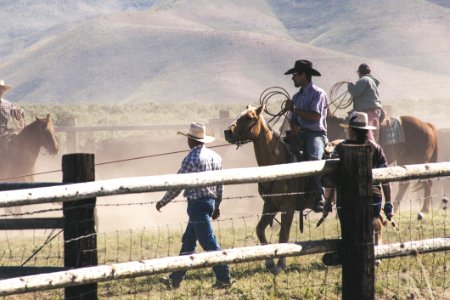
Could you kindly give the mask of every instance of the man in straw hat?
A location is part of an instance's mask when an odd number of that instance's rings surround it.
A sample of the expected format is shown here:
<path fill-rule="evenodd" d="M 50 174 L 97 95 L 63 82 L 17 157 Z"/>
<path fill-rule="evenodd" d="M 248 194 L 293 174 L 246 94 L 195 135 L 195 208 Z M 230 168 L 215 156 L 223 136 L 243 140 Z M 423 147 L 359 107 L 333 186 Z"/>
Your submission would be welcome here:
<path fill-rule="evenodd" d="M 296 88 L 300 87 L 299 92 L 294 95 L 291 100 L 287 101 L 286 107 L 290 112 L 288 116 L 291 129 L 290 138 L 294 145 L 297 144 L 303 145 L 303 151 L 307 160 L 321 160 L 324 153 L 325 146 L 328 141 L 327 136 L 327 125 L 326 121 L 328 105 L 327 95 L 323 90 L 312 83 L 312 76 L 321 76 L 320 72 L 314 69 L 312 63 L 307 60 L 296 60 L 294 67 L 283 73 L 286 75 L 292 74 L 292 79 Z M 313 177 L 312 192 L 314 193 L 315 201 L 314 211 L 319 212 L 323 211 L 324 203 L 324 193 L 325 191 L 321 182 L 321 175 Z"/>
<path fill-rule="evenodd" d="M 211 219 L 217 219 L 220 215 L 220 210 L 219 208 L 222 198 L 223 185 L 215 185 L 217 186 L 186 188 L 183 195 L 187 198 L 188 205 L 187 212 L 189 217 L 189 221 L 182 238 L 182 247 L 180 251 L 180 255 L 189 255 L 195 252 L 196 243 L 197 239 L 205 251 L 219 251 L 221 249 L 212 229 Z M 222 159 L 217 153 L 207 148 L 205 144 L 215 141 L 214 135 L 207 135 L 205 125 L 194 122 L 190 124 L 189 132 L 179 132 L 179 134 L 186 135 L 190 151 L 184 159 L 178 173 L 188 173 L 218 170 L 222 170 Z M 230 272 L 228 265 L 217 265 L 213 267 L 216 278 L 216 282 L 212 287 L 219 288 L 225 288 L 231 286 Z M 186 270 L 173 272 L 167 279 L 162 280 L 169 288 L 178 288 L 185 275 Z M 172 190 L 166 192 L 162 199 L 155 205 L 158 211 L 182 192 L 182 190 Z"/>
<path fill-rule="evenodd" d="M 19 127 L 22 128 L 24 127 L 24 110 L 19 107 L 13 104 L 7 100 L 3 98 L 4 93 L 12 88 L 10 85 L 5 84 L 4 80 L 0 80 L 0 135 L 7 133 L 7 129 L 9 118 L 11 117 L 19 121 Z"/>
<path fill-rule="evenodd" d="M 338 144 L 332 153 L 330 158 L 339 158 L 342 154 L 342 147 L 346 144 L 356 144 L 360 145 L 367 144 L 372 148 L 372 168 L 383 168 L 388 166 L 384 152 L 379 145 L 368 137 L 368 132 L 377 128 L 369 124 L 367 113 L 363 112 L 353 112 L 350 117 L 348 124 L 339 124 L 343 127 L 348 129 L 349 138 Z M 385 197 L 384 213 L 389 221 L 393 216 L 393 206 L 391 202 L 391 191 L 390 182 L 381 184 L 375 185 L 373 187 L 373 217 L 375 221 L 380 215 L 382 203 L 382 195 L 381 191 L 382 189 Z M 339 204 L 340 197 L 338 195 L 337 199 L 338 215 L 340 215 Z"/>

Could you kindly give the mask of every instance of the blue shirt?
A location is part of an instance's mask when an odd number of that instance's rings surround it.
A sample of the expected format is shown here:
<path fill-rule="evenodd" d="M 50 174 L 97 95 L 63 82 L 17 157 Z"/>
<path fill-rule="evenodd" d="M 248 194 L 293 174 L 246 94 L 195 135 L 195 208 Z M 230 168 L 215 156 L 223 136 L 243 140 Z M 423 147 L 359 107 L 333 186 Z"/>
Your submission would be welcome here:
<path fill-rule="evenodd" d="M 198 145 L 193 147 L 183 161 L 181 167 L 177 173 L 189 173 L 210 171 L 222 169 L 222 158 L 215 152 L 207 148 L 203 145 Z M 189 188 L 185 189 L 183 196 L 189 200 L 193 200 L 208 197 L 216 198 L 216 208 L 222 199 L 223 185 L 216 185 L 218 186 L 203 187 Z M 171 201 L 181 193 L 182 189 L 176 190 L 167 191 L 161 200 L 162 204 L 165 205 Z"/>
<path fill-rule="evenodd" d="M 315 112 L 319 114 L 320 118 L 319 122 L 309 121 L 306 120 L 297 115 L 290 114 L 290 119 L 295 118 L 295 122 L 303 129 L 312 131 L 327 132 L 327 126 L 326 119 L 327 115 L 328 101 L 326 93 L 320 88 L 311 83 L 305 87 L 301 93 L 301 90 L 293 96 L 292 100 L 295 108 L 306 111 Z"/>

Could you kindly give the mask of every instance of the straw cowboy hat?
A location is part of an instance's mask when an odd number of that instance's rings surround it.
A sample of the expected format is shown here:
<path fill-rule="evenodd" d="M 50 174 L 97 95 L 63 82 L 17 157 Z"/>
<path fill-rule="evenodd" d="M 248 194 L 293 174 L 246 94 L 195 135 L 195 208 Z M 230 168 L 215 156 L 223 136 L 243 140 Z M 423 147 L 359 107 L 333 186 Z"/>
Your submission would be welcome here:
<path fill-rule="evenodd" d="M 5 90 L 6 91 L 12 88 L 10 87 L 12 86 L 5 84 L 4 80 L 0 80 L 0 86 L 3 86 Z"/>
<path fill-rule="evenodd" d="M 370 130 L 374 130 L 378 129 L 374 126 L 368 125 L 368 117 L 367 113 L 354 111 L 351 115 L 348 124 L 338 124 L 342 127 L 346 128 L 350 127 L 354 128 Z"/>
<path fill-rule="evenodd" d="M 294 67 L 290 69 L 283 74 L 287 75 L 297 73 L 301 74 L 303 72 L 311 74 L 311 76 L 321 76 L 321 73 L 313 68 L 312 67 L 313 63 L 308 60 L 297 60 L 295 63 Z"/>
<path fill-rule="evenodd" d="M 178 132 L 178 134 L 180 134 L 197 141 L 204 143 L 209 143 L 214 141 L 215 137 L 212 135 L 207 135 L 206 133 L 206 129 L 205 125 L 200 123 L 192 122 L 190 125 L 188 132 Z"/>

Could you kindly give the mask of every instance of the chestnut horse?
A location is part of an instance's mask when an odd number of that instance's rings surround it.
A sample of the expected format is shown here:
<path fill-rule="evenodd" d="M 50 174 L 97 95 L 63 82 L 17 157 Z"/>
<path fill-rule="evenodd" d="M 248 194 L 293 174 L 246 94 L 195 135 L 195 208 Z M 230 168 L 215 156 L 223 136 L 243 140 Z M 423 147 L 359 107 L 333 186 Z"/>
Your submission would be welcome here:
<path fill-rule="evenodd" d="M 265 232 L 266 227 L 272 224 L 275 214 L 281 212 L 281 226 L 279 234 L 279 243 L 285 243 L 289 241 L 290 230 L 293 220 L 294 214 L 296 210 L 313 209 L 314 201 L 309 195 L 300 193 L 301 191 L 305 191 L 305 187 L 309 180 L 305 179 L 294 178 L 288 180 L 259 183 L 258 187 L 259 193 L 264 201 L 262 215 L 257 225 L 256 231 L 259 240 L 262 245 L 268 244 Z M 248 142 L 252 142 L 254 147 L 257 162 L 259 166 L 264 166 L 282 164 L 290 162 L 290 154 L 284 143 L 280 140 L 280 136 L 270 128 L 263 117 L 264 105 L 257 108 L 249 106 L 243 111 L 237 119 L 228 129 L 224 131 L 226 141 L 230 143 L 239 145 Z M 285 268 L 286 264 L 285 258 L 280 258 L 275 267 L 273 259 L 266 259 L 266 266 L 272 273 L 277 274 Z M 287 194 L 282 197 L 278 195 Z"/>
<path fill-rule="evenodd" d="M 437 144 L 437 129 L 431 124 L 412 116 L 400 116 L 404 133 L 404 142 L 399 144 L 385 145 L 381 144 L 386 156 L 388 162 L 391 163 L 395 162 L 399 165 L 418 164 L 437 162 L 438 147 Z M 328 130 L 328 136 L 330 140 L 344 137 L 344 131 L 338 124 L 348 122 L 342 118 L 334 116 L 328 116 L 327 120 Z M 432 182 L 428 180 L 420 182 L 420 187 L 424 189 L 425 198 L 421 212 L 429 213 L 431 209 L 431 190 Z M 409 185 L 408 181 L 399 185 L 399 189 L 394 201 L 394 206 L 397 211 L 401 201 Z"/>
<path fill-rule="evenodd" d="M 58 153 L 59 147 L 55 136 L 55 132 L 49 114 L 44 118 L 39 118 L 23 128 L 19 133 L 7 135 L 0 137 L 0 158 L 1 162 L 0 175 L 0 181 L 7 182 L 29 182 L 33 181 L 33 176 L 36 161 L 42 147 L 44 147 L 50 154 L 54 155 Z M 16 209 L 8 209 L 7 212 L 20 212 L 20 208 Z"/>

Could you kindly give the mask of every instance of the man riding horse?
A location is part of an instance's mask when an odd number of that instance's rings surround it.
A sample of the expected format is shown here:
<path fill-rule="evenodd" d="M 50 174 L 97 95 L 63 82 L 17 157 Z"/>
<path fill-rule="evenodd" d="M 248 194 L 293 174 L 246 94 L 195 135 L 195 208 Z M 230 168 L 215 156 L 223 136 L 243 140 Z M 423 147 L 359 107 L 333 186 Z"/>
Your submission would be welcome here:
<path fill-rule="evenodd" d="M 285 76 L 291 74 L 295 87 L 300 87 L 299 92 L 286 102 L 286 109 L 289 110 L 290 127 L 291 127 L 290 137 L 293 145 L 302 145 L 304 156 L 307 160 L 319 160 L 323 157 L 325 146 L 327 142 L 327 124 L 326 122 L 328 103 L 327 95 L 323 90 L 312 83 L 312 76 L 322 76 L 319 72 L 312 67 L 312 63 L 307 60 L 297 60 L 293 68 L 285 72 Z M 325 204 L 324 195 L 325 191 L 321 182 L 321 175 L 313 177 L 312 188 L 314 193 L 315 201 L 314 212 L 322 212 Z"/>

